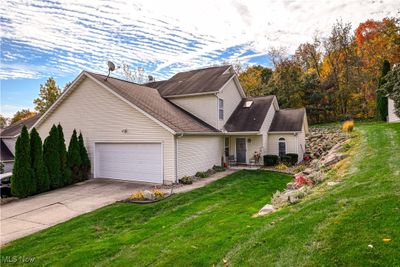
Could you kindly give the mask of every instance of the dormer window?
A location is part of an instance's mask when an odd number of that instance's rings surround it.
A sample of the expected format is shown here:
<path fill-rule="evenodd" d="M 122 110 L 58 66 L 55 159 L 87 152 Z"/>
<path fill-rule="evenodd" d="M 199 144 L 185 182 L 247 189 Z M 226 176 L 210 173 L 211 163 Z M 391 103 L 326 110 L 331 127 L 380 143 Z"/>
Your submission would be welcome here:
<path fill-rule="evenodd" d="M 224 118 L 224 104 L 223 99 L 217 99 L 219 100 L 218 104 L 219 103 L 218 107 L 219 113 L 219 120 L 223 120 Z"/>
<path fill-rule="evenodd" d="M 251 107 L 252 103 L 253 105 L 253 101 L 251 100 L 249 100 L 245 102 L 243 106 L 244 108 L 248 108 Z"/>

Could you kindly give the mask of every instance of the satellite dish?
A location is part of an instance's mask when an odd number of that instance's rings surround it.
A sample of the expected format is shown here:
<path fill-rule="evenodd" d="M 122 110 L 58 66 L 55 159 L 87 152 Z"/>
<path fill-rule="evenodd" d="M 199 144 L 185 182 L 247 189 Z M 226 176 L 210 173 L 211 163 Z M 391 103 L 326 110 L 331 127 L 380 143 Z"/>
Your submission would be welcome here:
<path fill-rule="evenodd" d="M 114 63 L 110 61 L 108 61 L 107 64 L 109 68 L 109 71 L 114 71 L 115 69 L 116 68 Z"/>
<path fill-rule="evenodd" d="M 108 74 L 106 78 L 103 80 L 107 81 L 107 79 L 110 75 L 111 71 L 114 71 L 116 68 L 115 64 L 113 62 L 109 61 L 107 62 L 108 68 Z"/>

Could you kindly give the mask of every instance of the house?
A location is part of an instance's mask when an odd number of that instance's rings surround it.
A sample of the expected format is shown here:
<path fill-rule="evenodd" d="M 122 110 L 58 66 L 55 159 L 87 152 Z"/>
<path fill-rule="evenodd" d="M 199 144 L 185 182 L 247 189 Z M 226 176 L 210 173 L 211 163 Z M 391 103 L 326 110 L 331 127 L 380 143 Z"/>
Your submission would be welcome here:
<path fill-rule="evenodd" d="M 394 100 L 389 96 L 388 97 L 388 122 L 400 122 L 400 118 L 395 114 Z"/>
<path fill-rule="evenodd" d="M 239 164 L 262 164 L 262 159 L 256 163 L 257 155 L 297 153 L 301 161 L 305 148 L 305 136 L 308 131 L 307 117 L 304 109 L 281 110 L 275 96 L 252 98 L 246 97 L 232 66 L 221 66 L 178 73 L 168 80 L 153 82 L 141 85 L 111 77 L 84 71 L 80 74 L 52 106 L 33 124 L 43 139 L 47 136 L 53 124 L 61 123 L 67 144 L 74 128 L 82 132 L 92 163 L 92 174 L 94 178 L 111 178 L 156 183 L 172 183 L 184 176 L 193 175 L 198 171 L 203 171 L 233 159 Z"/>
<path fill-rule="evenodd" d="M 18 121 L 1 130 L 0 135 L 0 162 L 4 164 L 4 173 L 12 171 L 14 161 L 15 151 L 15 147 L 16 139 L 20 133 L 24 125 L 29 129 L 41 116 L 39 114 L 32 117 Z"/>

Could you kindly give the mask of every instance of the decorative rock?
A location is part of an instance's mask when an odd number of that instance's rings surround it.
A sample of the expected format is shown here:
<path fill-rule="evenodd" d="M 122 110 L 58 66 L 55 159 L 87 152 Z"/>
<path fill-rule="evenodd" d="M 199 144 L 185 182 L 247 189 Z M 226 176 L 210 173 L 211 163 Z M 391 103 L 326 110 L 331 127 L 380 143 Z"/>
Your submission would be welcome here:
<path fill-rule="evenodd" d="M 295 184 L 295 182 L 289 182 L 287 185 L 287 189 L 290 190 L 296 189 Z"/>
<path fill-rule="evenodd" d="M 308 175 L 312 173 L 314 171 L 310 168 L 306 168 L 303 172 L 304 175 Z"/>
<path fill-rule="evenodd" d="M 259 216 L 263 216 L 270 213 L 275 211 L 275 208 L 270 204 L 268 204 L 264 206 L 258 213 Z"/>
<path fill-rule="evenodd" d="M 145 199 L 152 200 L 156 199 L 155 198 L 155 197 L 154 193 L 148 190 L 145 190 L 143 193 Z"/>

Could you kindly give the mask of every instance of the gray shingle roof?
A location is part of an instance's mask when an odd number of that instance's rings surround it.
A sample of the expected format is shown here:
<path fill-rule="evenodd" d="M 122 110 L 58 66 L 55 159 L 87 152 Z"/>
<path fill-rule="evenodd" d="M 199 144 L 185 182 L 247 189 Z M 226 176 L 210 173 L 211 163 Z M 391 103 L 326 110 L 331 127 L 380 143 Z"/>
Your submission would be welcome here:
<path fill-rule="evenodd" d="M 225 72 L 232 66 L 225 66 L 213 67 L 202 69 L 183 72 L 178 73 L 169 79 L 164 81 L 153 82 L 145 84 L 145 86 L 156 88 L 160 93 L 164 97 L 178 96 L 196 94 L 203 94 L 216 92 L 230 79 L 234 76 L 234 72 Z"/>
<path fill-rule="evenodd" d="M 109 77 L 106 81 L 104 80 L 106 76 L 98 74 L 86 72 L 91 76 L 109 88 L 122 97 L 167 126 L 171 129 L 178 133 L 185 132 L 219 132 L 218 130 L 203 121 L 180 108 L 162 97 L 157 89 L 152 88 L 119 79 Z"/>
<path fill-rule="evenodd" d="M 40 114 L 38 114 L 34 116 L 27 119 L 22 120 L 12 124 L 9 126 L 3 129 L 2 128 L 1 134 L 0 132 L 1 137 L 13 137 L 20 134 L 21 131 L 24 125 L 26 125 L 28 129 L 35 124 L 36 121 L 40 118 Z"/>
<path fill-rule="evenodd" d="M 225 125 L 225 129 L 229 132 L 254 131 L 259 131 L 261 127 L 267 113 L 273 101 L 274 97 L 272 94 L 271 96 L 267 96 L 254 98 L 249 98 L 243 99 L 239 105 L 232 114 Z M 253 104 L 249 107 L 244 107 L 244 103 L 249 100 L 253 100 Z"/>
<path fill-rule="evenodd" d="M 302 129 L 303 124 L 304 120 L 305 110 L 304 108 L 301 108 L 297 109 L 286 109 L 280 110 L 276 112 L 270 128 L 268 132 L 274 132 L 295 131 L 301 131 Z"/>

